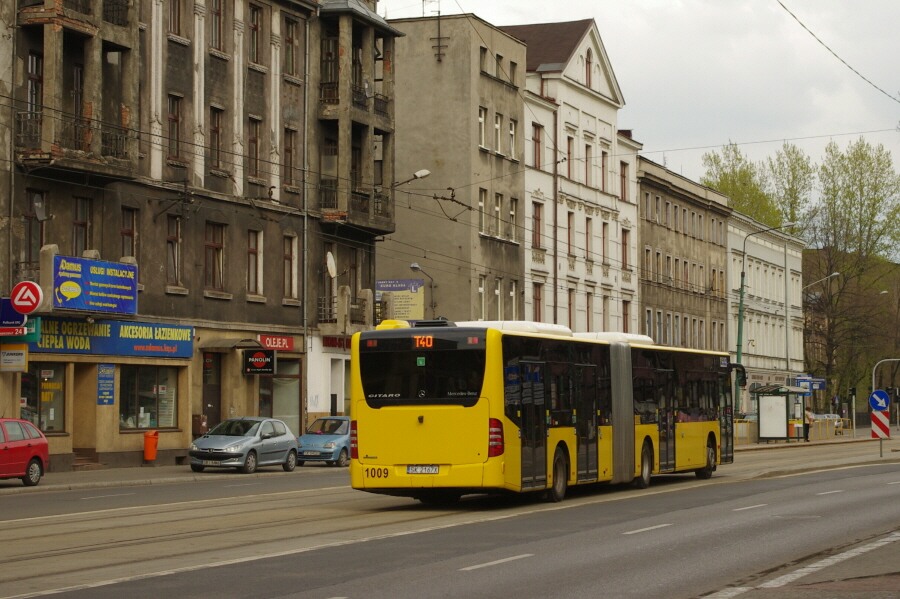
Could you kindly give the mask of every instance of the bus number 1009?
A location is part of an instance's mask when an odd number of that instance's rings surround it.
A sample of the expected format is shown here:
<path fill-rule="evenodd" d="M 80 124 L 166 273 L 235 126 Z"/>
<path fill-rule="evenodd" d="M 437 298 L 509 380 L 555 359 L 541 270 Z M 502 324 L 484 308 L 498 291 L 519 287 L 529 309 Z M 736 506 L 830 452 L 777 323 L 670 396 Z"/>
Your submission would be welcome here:
<path fill-rule="evenodd" d="M 366 467 L 364 471 L 366 478 L 381 478 L 385 479 L 388 478 L 389 471 L 388 468 L 384 468 Z"/>

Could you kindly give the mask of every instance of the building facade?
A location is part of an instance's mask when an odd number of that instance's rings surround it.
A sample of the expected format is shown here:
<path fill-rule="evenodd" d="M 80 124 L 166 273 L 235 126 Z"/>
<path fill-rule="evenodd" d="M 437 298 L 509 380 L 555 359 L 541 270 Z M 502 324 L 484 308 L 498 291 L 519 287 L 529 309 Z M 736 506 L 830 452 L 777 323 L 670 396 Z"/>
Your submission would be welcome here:
<path fill-rule="evenodd" d="M 642 333 L 650 336 L 658 343 L 672 346 L 725 351 L 729 348 L 727 331 L 729 290 L 727 286 L 728 252 L 727 222 L 731 213 L 726 196 L 683 177 L 642 156 L 638 161 L 638 174 L 640 202 L 640 269 Z"/>
<path fill-rule="evenodd" d="M 741 343 L 742 362 L 747 372 L 747 388 L 743 390 L 735 407 L 739 412 L 756 412 L 751 393 L 754 388 L 770 384 L 784 385 L 804 370 L 804 347 L 803 342 L 804 320 L 802 297 L 802 255 L 805 244 L 802 240 L 779 230 L 775 230 L 741 213 L 733 212 L 728 222 L 729 286 L 728 301 L 729 321 L 728 332 L 731 360 L 737 361 L 738 321 L 741 304 L 741 273 L 744 272 L 743 312 L 744 320 Z"/>
<path fill-rule="evenodd" d="M 158 430 L 160 460 L 183 460 L 192 437 L 230 415 L 280 416 L 299 434 L 310 415 L 344 411 L 349 334 L 373 324 L 374 239 L 394 229 L 392 199 L 382 182 L 393 177 L 392 54 L 395 31 L 375 14 L 375 2 L 298 0 L 246 1 L 20 0 L 3 4 L 3 22 L 16 24 L 2 42 L 3 91 L 14 109 L 2 112 L 6 173 L 2 177 L 3 243 L 10 247 L 10 261 L 2 271 L 4 296 L 18 280 L 40 281 L 45 300 L 36 315 L 42 329 L 27 340 L 28 362 L 21 372 L 0 373 L 4 413 L 21 413 L 39 424 L 50 438 L 53 468 L 66 469 L 82 459 L 112 464 L 139 464 L 145 431 Z M 98 287 L 125 298 L 120 302 L 80 301 Z"/>
<path fill-rule="evenodd" d="M 396 171 L 400 178 L 422 170 L 431 171 L 427 181 L 412 181 L 397 189 L 396 233 L 386 236 L 378 248 L 377 278 L 385 291 L 386 314 L 395 318 L 445 318 L 455 321 L 490 319 L 520 319 L 523 313 L 524 247 L 525 230 L 523 148 L 524 106 L 520 95 L 524 81 L 525 48 L 523 43 L 471 14 L 389 21 L 405 35 L 396 41 L 396 86 L 403 90 L 420 89 L 428 92 L 397 94 L 396 121 Z"/>
<path fill-rule="evenodd" d="M 618 129 L 618 113 L 625 103 L 594 20 L 510 26 L 500 29 L 527 44 L 524 138 L 525 188 L 524 204 L 525 226 L 524 319 L 565 325 L 575 331 L 606 331 L 637 332 L 638 279 L 635 259 L 638 240 L 637 203 L 637 153 L 641 146 L 631 136 L 631 131 Z"/>

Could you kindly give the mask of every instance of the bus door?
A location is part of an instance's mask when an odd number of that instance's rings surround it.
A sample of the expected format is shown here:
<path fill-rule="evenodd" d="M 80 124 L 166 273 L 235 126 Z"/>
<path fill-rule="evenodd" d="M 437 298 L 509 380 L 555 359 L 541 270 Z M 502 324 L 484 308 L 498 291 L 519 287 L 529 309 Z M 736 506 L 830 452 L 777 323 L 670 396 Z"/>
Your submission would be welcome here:
<path fill-rule="evenodd" d="M 723 463 L 733 463 L 734 455 L 734 439 L 733 406 L 731 392 L 730 377 L 721 376 L 718 382 L 720 431 L 720 440 L 721 450 L 720 461 Z"/>
<path fill-rule="evenodd" d="M 546 439 L 547 435 L 545 409 L 545 363 L 519 362 L 522 389 L 520 430 L 521 444 L 521 466 L 522 488 L 545 488 L 547 483 L 546 462 Z"/>
<path fill-rule="evenodd" d="M 574 367 L 576 385 L 574 403 L 576 412 L 577 456 L 577 475 L 578 481 L 596 480 L 598 476 L 597 402 L 596 366 L 579 364 Z"/>
<path fill-rule="evenodd" d="M 675 412 L 673 398 L 670 394 L 672 385 L 666 385 L 657 391 L 660 393 L 659 402 L 659 462 L 660 471 L 674 470 L 675 464 Z"/>

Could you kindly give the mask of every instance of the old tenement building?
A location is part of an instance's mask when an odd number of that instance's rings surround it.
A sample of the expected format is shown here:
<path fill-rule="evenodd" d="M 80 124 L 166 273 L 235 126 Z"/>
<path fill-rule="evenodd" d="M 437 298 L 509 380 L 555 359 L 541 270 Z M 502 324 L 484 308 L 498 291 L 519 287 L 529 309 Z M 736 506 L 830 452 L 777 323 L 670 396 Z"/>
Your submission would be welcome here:
<path fill-rule="evenodd" d="M 377 16 L 373 0 L 11 0 L 0 4 L 0 92 L 5 110 L 0 111 L 0 239 L 9 257 L 0 270 L 0 291 L 5 297 L 19 280 L 39 281 L 45 300 L 29 322 L 40 326 L 23 337 L 3 338 L 4 351 L 27 347 L 27 363 L 0 373 L 0 414 L 27 416 L 50 436 L 53 469 L 67 469 L 78 461 L 138 464 L 145 430 L 159 430 L 160 461 L 183 459 L 193 435 L 229 416 L 261 414 L 283 418 L 297 433 L 310 415 L 344 411 L 349 335 L 373 322 L 374 239 L 393 230 L 393 44 L 398 32 Z"/>

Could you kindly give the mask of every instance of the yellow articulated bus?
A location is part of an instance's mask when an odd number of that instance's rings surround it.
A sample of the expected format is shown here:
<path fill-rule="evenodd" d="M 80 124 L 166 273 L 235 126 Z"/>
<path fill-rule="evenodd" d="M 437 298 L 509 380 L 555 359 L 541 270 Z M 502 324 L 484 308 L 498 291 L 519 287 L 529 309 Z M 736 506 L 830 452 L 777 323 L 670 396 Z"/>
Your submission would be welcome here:
<path fill-rule="evenodd" d="M 557 325 L 517 321 L 452 323 L 444 321 L 386 321 L 376 330 L 353 335 L 351 361 L 351 481 L 353 488 L 381 494 L 412 497 L 426 503 L 451 502 L 471 493 L 544 492 L 552 501 L 562 501 L 570 484 L 633 482 L 639 488 L 648 487 L 652 474 L 694 472 L 700 478 L 710 478 L 718 464 L 733 462 L 733 418 L 729 354 L 658 346 L 649 337 L 614 333 L 576 333 Z"/>

